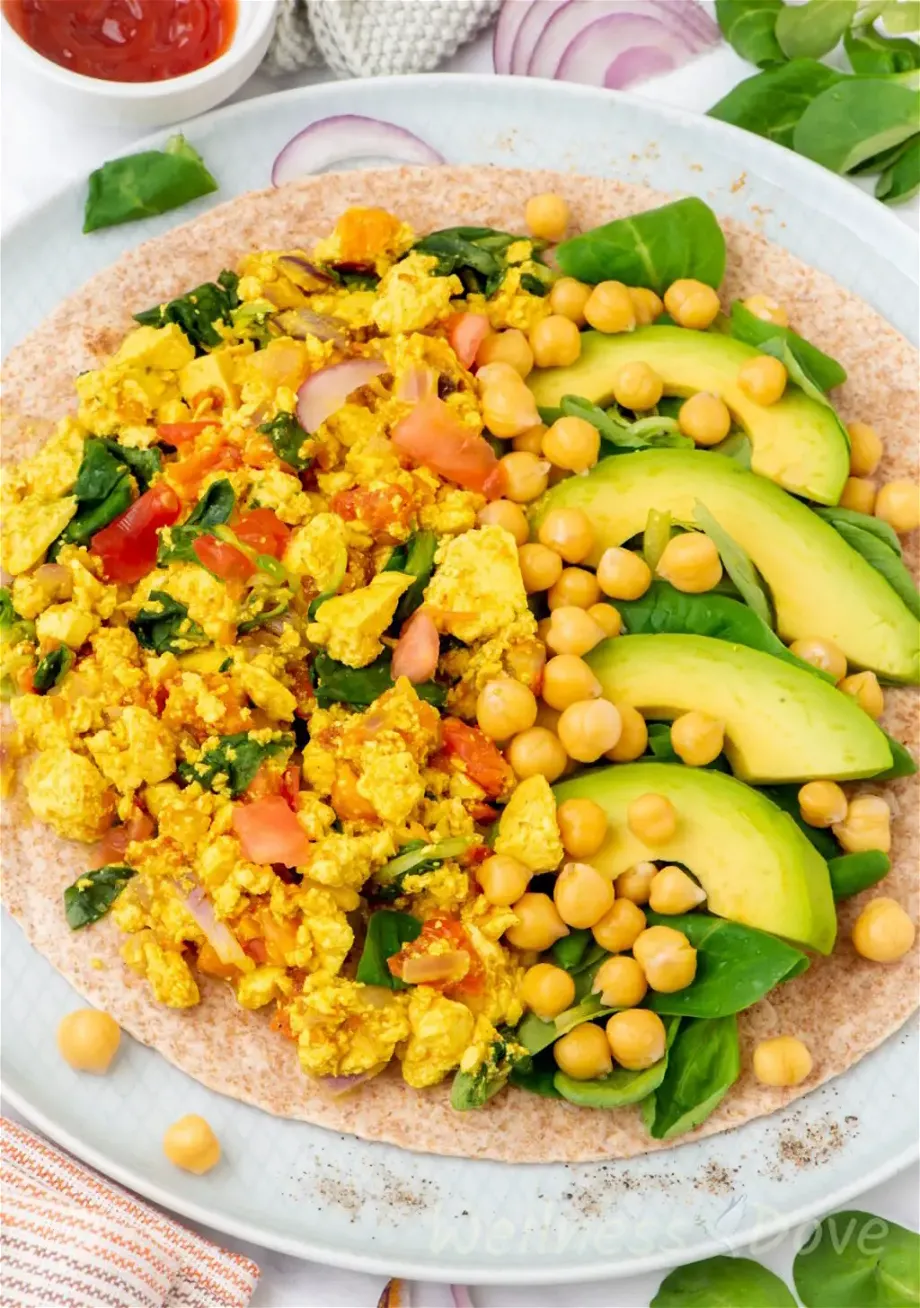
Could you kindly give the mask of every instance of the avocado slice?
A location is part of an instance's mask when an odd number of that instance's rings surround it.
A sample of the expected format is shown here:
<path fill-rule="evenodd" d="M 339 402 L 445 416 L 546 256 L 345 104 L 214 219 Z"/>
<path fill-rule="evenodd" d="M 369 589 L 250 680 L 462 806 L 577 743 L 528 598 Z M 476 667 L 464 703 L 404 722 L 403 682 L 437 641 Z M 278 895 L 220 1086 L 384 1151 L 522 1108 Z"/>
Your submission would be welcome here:
<path fill-rule="evenodd" d="M 557 803 L 570 798 L 591 798 L 605 810 L 609 823 L 608 838 L 591 863 L 613 878 L 638 862 L 651 859 L 682 863 L 697 877 L 707 894 L 710 913 L 769 932 L 826 954 L 832 950 L 836 933 L 836 916 L 828 866 L 790 817 L 759 792 L 725 773 L 665 763 L 643 762 L 594 769 L 554 786 Z M 633 835 L 627 824 L 627 810 L 634 800 L 647 793 L 663 794 L 679 813 L 676 833 L 670 841 L 651 847 Z"/>
<path fill-rule="evenodd" d="M 704 390 L 720 396 L 751 441 L 751 469 L 796 494 L 825 505 L 837 504 L 849 473 L 849 442 L 844 428 L 833 408 L 790 384 L 782 398 L 770 407 L 756 404 L 740 388 L 736 378 L 742 365 L 762 352 L 724 334 L 697 331 L 671 326 L 648 326 L 631 332 L 607 335 L 592 331 L 582 333 L 580 358 L 571 366 L 531 372 L 527 383 L 540 407 L 556 408 L 564 395 L 578 396 L 602 406 L 613 401 L 612 380 L 622 365 L 639 360 L 648 363 L 662 378 L 665 394 L 685 396 Z"/>
<path fill-rule="evenodd" d="M 638 708 L 646 717 L 670 719 L 695 709 L 725 722 L 725 752 L 736 776 L 753 783 L 805 781 L 822 778 L 848 780 L 873 776 L 891 767 L 891 752 L 885 734 L 855 701 L 815 674 L 746 646 L 704 636 L 665 634 L 624 636 L 603 641 L 586 657 L 608 699 Z"/>
<path fill-rule="evenodd" d="M 920 682 L 920 625 L 887 581 L 824 520 L 775 484 L 744 469 L 726 457 L 702 451 L 648 450 L 605 458 L 587 476 L 566 478 L 540 499 L 532 513 L 535 527 L 550 508 L 573 505 L 585 510 L 594 527 L 595 545 L 588 562 L 594 564 L 606 548 L 624 543 L 644 530 L 650 509 L 669 511 L 676 522 L 693 526 L 695 504 L 701 502 L 750 557 L 771 590 L 779 634 L 787 641 L 818 635 L 835 641 L 855 668 L 870 669 L 892 682 Z"/>

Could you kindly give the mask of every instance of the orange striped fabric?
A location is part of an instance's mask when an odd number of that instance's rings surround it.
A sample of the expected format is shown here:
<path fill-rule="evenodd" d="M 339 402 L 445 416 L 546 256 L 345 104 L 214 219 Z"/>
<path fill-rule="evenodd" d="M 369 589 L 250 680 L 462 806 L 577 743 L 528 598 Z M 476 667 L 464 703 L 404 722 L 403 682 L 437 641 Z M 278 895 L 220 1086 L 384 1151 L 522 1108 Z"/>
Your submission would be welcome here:
<path fill-rule="evenodd" d="M 4 1308 L 246 1308 L 260 1275 L 258 1265 L 242 1255 L 222 1249 L 159 1212 L 14 1122 L 2 1118 L 0 1122 L 0 1181 L 2 1201 L 0 1305 Z"/>

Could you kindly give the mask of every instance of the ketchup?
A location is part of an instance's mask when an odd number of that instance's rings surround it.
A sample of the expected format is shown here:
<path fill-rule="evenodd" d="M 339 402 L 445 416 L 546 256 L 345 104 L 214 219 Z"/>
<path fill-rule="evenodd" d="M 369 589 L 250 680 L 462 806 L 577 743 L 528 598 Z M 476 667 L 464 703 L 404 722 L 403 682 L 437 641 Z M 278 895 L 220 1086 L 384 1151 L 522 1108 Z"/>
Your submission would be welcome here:
<path fill-rule="evenodd" d="M 177 77 L 202 67 L 226 52 L 233 35 L 236 19 L 236 0 L 2 0 L 3 11 L 16 33 L 39 54 L 76 73 L 105 80 L 127 82 L 153 82 Z"/>

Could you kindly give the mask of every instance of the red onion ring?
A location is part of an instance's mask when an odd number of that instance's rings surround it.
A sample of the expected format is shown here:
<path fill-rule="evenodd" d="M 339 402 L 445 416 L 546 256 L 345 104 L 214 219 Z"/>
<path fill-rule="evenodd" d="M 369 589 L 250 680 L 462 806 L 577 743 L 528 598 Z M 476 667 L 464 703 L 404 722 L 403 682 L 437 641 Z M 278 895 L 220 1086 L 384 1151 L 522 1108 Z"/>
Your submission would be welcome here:
<path fill-rule="evenodd" d="M 513 75 L 527 75 L 529 63 L 535 47 L 540 39 L 547 24 L 555 12 L 567 4 L 570 0 L 535 0 L 523 18 L 517 32 L 512 50 L 509 72 Z M 505 4 L 512 5 L 517 0 L 505 0 Z"/>
<path fill-rule="evenodd" d="M 532 7 L 534 0 L 505 0 L 493 32 L 493 67 L 496 74 L 506 75 L 511 72 L 511 60 L 516 39 L 521 26 L 528 11 Z"/>
<path fill-rule="evenodd" d="M 393 123 L 360 115 L 338 115 L 315 121 L 288 142 L 275 159 L 272 170 L 272 185 L 280 186 L 305 176 L 317 173 L 349 160 L 375 155 L 408 164 L 430 165 L 445 163 L 444 157 L 413 133 Z"/>
<path fill-rule="evenodd" d="M 381 359 L 363 358 L 354 358 L 320 370 L 307 378 L 298 390 L 297 417 L 307 434 L 314 434 L 326 419 L 343 406 L 349 395 L 360 387 L 387 370 L 387 366 Z"/>

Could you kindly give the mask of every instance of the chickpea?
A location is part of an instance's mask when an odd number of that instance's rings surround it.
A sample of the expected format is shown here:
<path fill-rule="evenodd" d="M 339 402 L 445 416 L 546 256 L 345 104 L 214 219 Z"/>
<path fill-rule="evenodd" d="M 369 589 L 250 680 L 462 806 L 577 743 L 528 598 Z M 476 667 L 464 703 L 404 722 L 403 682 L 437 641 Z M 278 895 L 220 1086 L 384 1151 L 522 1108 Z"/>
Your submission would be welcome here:
<path fill-rule="evenodd" d="M 637 324 L 642 327 L 652 324 L 662 313 L 664 308 L 662 301 L 658 295 L 650 289 L 641 287 L 629 287 L 628 291 L 633 307 Z"/>
<path fill-rule="evenodd" d="M 190 1114 L 181 1118 L 170 1126 L 164 1135 L 163 1144 L 164 1153 L 173 1164 L 187 1171 L 200 1175 L 212 1169 L 220 1161 L 221 1151 L 219 1142 L 208 1122 L 199 1115 Z"/>
<path fill-rule="evenodd" d="M 600 450 L 600 435 L 596 427 L 585 419 L 575 416 L 565 416 L 556 420 L 548 429 L 543 437 L 542 452 L 555 466 L 576 473 L 586 472 L 597 462 Z"/>
<path fill-rule="evenodd" d="M 557 552 L 566 563 L 573 564 L 580 563 L 590 554 L 594 541 L 593 529 L 587 516 L 582 510 L 575 508 L 560 508 L 550 510 L 541 523 L 538 532 L 539 541 Z"/>
<path fill-rule="evenodd" d="M 589 325 L 602 333 L 609 334 L 634 331 L 636 324 L 636 311 L 628 289 L 621 283 L 614 281 L 604 281 L 595 286 L 585 305 L 584 314 Z"/>
<path fill-rule="evenodd" d="M 560 712 L 550 707 L 541 700 L 538 704 L 538 709 L 536 725 L 547 729 L 555 735 Z"/>
<path fill-rule="evenodd" d="M 797 639 L 790 644 L 789 649 L 792 654 L 829 674 L 836 683 L 842 680 L 847 671 L 846 657 L 837 645 L 831 641 L 820 637 Z"/>
<path fill-rule="evenodd" d="M 485 505 L 476 516 L 481 525 L 498 525 L 510 533 L 520 547 L 529 540 L 529 526 L 526 516 L 518 504 L 506 499 L 496 499 Z"/>
<path fill-rule="evenodd" d="M 534 357 L 529 343 L 523 332 L 512 327 L 503 331 L 490 333 L 479 346 L 476 357 L 476 364 L 481 367 L 497 362 L 507 363 L 517 372 L 522 379 L 527 377 L 534 367 Z"/>
<path fill-rule="evenodd" d="M 631 762 L 641 757 L 645 752 L 648 740 L 648 732 L 645 720 L 640 712 L 631 705 L 619 704 L 618 708 L 621 720 L 621 732 L 620 737 L 613 749 L 607 752 L 606 757 L 613 762 Z"/>
<path fill-rule="evenodd" d="M 615 892 L 619 900 L 629 900 L 634 903 L 640 905 L 647 903 L 650 895 L 651 882 L 657 873 L 657 867 L 653 862 L 642 861 L 620 874 L 615 881 Z"/>
<path fill-rule="evenodd" d="M 561 654 L 549 660 L 544 667 L 541 695 L 546 704 L 560 713 L 577 702 L 598 698 L 601 693 L 600 683 L 585 661 L 575 655 Z"/>
<path fill-rule="evenodd" d="M 615 1061 L 621 1066 L 629 1070 L 640 1070 L 651 1066 L 663 1058 L 666 1046 L 666 1030 L 660 1017 L 650 1010 L 634 1008 L 611 1016 L 606 1025 L 606 1036 Z"/>
<path fill-rule="evenodd" d="M 569 926 L 578 929 L 592 927 L 607 913 L 614 902 L 614 891 L 612 882 L 588 863 L 572 862 L 565 865 L 556 877 L 553 895 L 554 902 L 562 920 Z"/>
<path fill-rule="evenodd" d="M 506 758 L 518 778 L 523 780 L 535 775 L 543 775 L 551 784 L 561 776 L 567 764 L 567 756 L 564 748 L 556 735 L 546 727 L 534 726 L 514 737 L 506 749 Z"/>
<path fill-rule="evenodd" d="M 613 392 L 615 400 L 626 409 L 636 411 L 649 410 L 657 405 L 663 395 L 663 383 L 661 377 L 646 363 L 638 360 L 622 366 L 613 378 Z"/>
<path fill-rule="evenodd" d="M 720 311 L 718 295 L 713 288 L 695 279 L 679 279 L 670 285 L 664 295 L 664 306 L 668 313 L 682 327 L 700 330 L 704 330 L 710 326 Z"/>
<path fill-rule="evenodd" d="M 559 580 L 563 571 L 562 560 L 558 554 L 543 544 L 533 542 L 520 545 L 518 559 L 525 590 L 530 594 L 547 590 Z"/>
<path fill-rule="evenodd" d="M 574 760 L 584 763 L 594 762 L 616 745 L 621 732 L 621 721 L 619 712 L 609 700 L 597 698 L 574 702 L 562 711 L 558 725 L 559 738 L 568 755 Z"/>
<path fill-rule="evenodd" d="M 586 320 L 584 310 L 593 288 L 570 277 L 563 277 L 554 283 L 549 294 L 549 305 L 552 313 L 568 318 L 579 327 L 585 326 Z"/>
<path fill-rule="evenodd" d="M 522 1003 L 544 1021 L 552 1020 L 560 1013 L 572 1006 L 575 996 L 575 984 L 571 975 L 559 967 L 546 963 L 538 963 L 527 970 L 522 980 L 520 995 Z"/>
<path fill-rule="evenodd" d="M 838 689 L 854 699 L 871 718 L 876 719 L 881 717 L 885 707 L 884 695 L 875 673 L 871 671 L 865 671 L 844 677 L 838 684 Z"/>
<path fill-rule="evenodd" d="M 852 476 L 846 480 L 840 499 L 840 505 L 851 510 L 869 515 L 873 515 L 876 499 L 876 487 L 873 481 Z"/>
<path fill-rule="evenodd" d="M 874 427 L 862 422 L 856 421 L 848 424 L 846 429 L 850 442 L 850 469 L 852 476 L 861 478 L 871 476 L 880 463 L 883 453 L 883 443 Z"/>
<path fill-rule="evenodd" d="M 574 566 L 565 568 L 555 583 L 550 587 L 547 599 L 550 612 L 560 607 L 571 606 L 587 609 L 600 600 L 601 591 L 595 573 Z"/>
<path fill-rule="evenodd" d="M 618 953 L 632 948 L 635 941 L 646 928 L 646 917 L 642 910 L 631 900 L 617 898 L 608 912 L 591 930 L 597 944 L 612 953 Z"/>
<path fill-rule="evenodd" d="M 893 898 L 877 897 L 869 902 L 862 910 L 853 926 L 852 939 L 856 951 L 862 956 L 872 961 L 883 963 L 896 961 L 904 956 L 912 947 L 916 936 L 915 926 L 906 912 Z"/>
<path fill-rule="evenodd" d="M 492 855 L 481 863 L 476 870 L 476 877 L 488 902 L 496 906 L 507 907 L 518 901 L 525 893 L 531 878 L 531 873 L 525 865 L 513 857 L 501 855 Z"/>
<path fill-rule="evenodd" d="M 546 428 L 544 424 L 538 423 L 512 438 L 512 450 L 516 452 L 524 452 L 540 456 L 542 455 L 542 443 Z"/>
<path fill-rule="evenodd" d="M 753 1055 L 753 1071 L 758 1081 L 769 1086 L 782 1087 L 794 1086 L 803 1082 L 811 1073 L 813 1064 L 810 1052 L 802 1040 L 789 1036 L 782 1036 L 757 1042 Z"/>
<path fill-rule="evenodd" d="M 680 868 L 670 864 L 658 871 L 652 879 L 649 891 L 649 905 L 654 912 L 666 915 L 675 915 L 690 912 L 706 899 L 706 894 L 702 887 Z"/>
<path fill-rule="evenodd" d="M 597 972 L 592 987 L 592 992 L 600 995 L 604 1006 L 619 1008 L 630 1008 L 640 1004 L 647 992 L 647 982 L 641 968 L 634 958 L 624 955 L 618 955 L 604 961 Z"/>
<path fill-rule="evenodd" d="M 807 783 L 800 788 L 797 796 L 802 819 L 812 827 L 825 828 L 844 821 L 847 813 L 847 799 L 845 793 L 837 783 L 830 781 L 813 781 Z"/>
<path fill-rule="evenodd" d="M 688 532 L 673 537 L 666 546 L 659 560 L 657 568 L 658 575 L 679 590 L 686 593 L 702 593 L 710 590 L 718 584 L 723 574 L 721 561 L 716 547 L 708 536 L 699 532 Z"/>
<path fill-rule="evenodd" d="M 564 849 L 575 859 L 587 859 L 597 853 L 603 844 L 607 834 L 608 820 L 604 809 L 592 800 L 584 798 L 571 798 L 558 805 L 556 816 Z"/>
<path fill-rule="evenodd" d="M 575 363 L 581 353 L 581 338 L 578 327 L 571 319 L 558 314 L 552 314 L 534 325 L 531 330 L 529 340 L 537 368 L 567 367 Z"/>
<path fill-rule="evenodd" d="M 760 406 L 769 406 L 776 403 L 782 396 L 785 390 L 788 378 L 787 370 L 781 361 L 769 355 L 764 355 L 748 360 L 739 370 L 737 379 L 740 389 L 752 400 Z"/>
<path fill-rule="evenodd" d="M 599 602 L 590 606 L 587 610 L 589 614 L 602 629 L 606 638 L 612 638 L 618 636 L 622 629 L 622 619 L 618 610 L 612 605 L 603 602 Z"/>
<path fill-rule="evenodd" d="M 101 1074 L 107 1071 L 118 1050 L 120 1041 L 120 1027 L 108 1013 L 89 1008 L 82 1008 L 67 1014 L 60 1022 L 57 1029 L 57 1043 L 60 1054 L 75 1070 Z"/>
<path fill-rule="evenodd" d="M 480 400 L 483 418 L 486 426 L 493 435 L 501 439 L 515 436 L 539 423 L 539 415 L 533 395 L 515 371 L 510 370 L 510 376 L 501 376 L 483 386 Z"/>
<path fill-rule="evenodd" d="M 504 477 L 505 496 L 516 503 L 526 503 L 536 499 L 547 489 L 547 478 L 550 466 L 548 462 L 533 454 L 522 451 L 513 451 L 501 457 L 500 464 Z"/>
<path fill-rule="evenodd" d="M 550 192 L 532 196 L 528 201 L 525 210 L 525 221 L 532 235 L 540 240 L 554 243 L 563 240 L 570 216 L 569 207 L 565 199 L 557 193 Z"/>
<path fill-rule="evenodd" d="M 549 628 L 546 635 L 546 645 L 557 654 L 562 653 L 580 656 L 588 652 L 604 638 L 604 632 L 586 610 L 572 606 L 564 606 L 552 611 Z"/>
<path fill-rule="evenodd" d="M 477 724 L 484 734 L 494 740 L 504 741 L 532 727 L 536 719 L 537 705 L 533 692 L 521 682 L 508 677 L 488 681 L 478 695 L 476 710 Z"/>
<path fill-rule="evenodd" d="M 597 581 L 604 594 L 613 599 L 632 600 L 639 598 L 645 593 L 651 584 L 652 576 L 651 571 L 641 555 L 621 547 L 617 546 L 609 548 L 602 554 L 597 566 Z"/>
<path fill-rule="evenodd" d="M 479 367 L 476 376 L 476 382 L 481 397 L 487 388 L 494 385 L 517 387 L 521 384 L 522 380 L 516 370 L 507 361 L 497 361 Z"/>
<path fill-rule="evenodd" d="M 789 321 L 786 309 L 777 301 L 771 297 L 763 294 L 756 294 L 742 301 L 744 306 L 750 313 L 762 320 L 781 327 L 788 327 Z"/>
<path fill-rule="evenodd" d="M 609 1044 L 604 1029 L 589 1022 L 575 1028 L 557 1040 L 553 1046 L 553 1054 L 557 1065 L 563 1073 L 576 1080 L 594 1080 L 608 1075 L 613 1070 Z"/>
<path fill-rule="evenodd" d="M 724 744 L 724 723 L 701 712 L 692 711 L 681 715 L 673 721 L 671 729 L 671 742 L 675 751 L 684 763 L 691 766 L 703 766 L 715 760 L 722 751 Z"/>
<path fill-rule="evenodd" d="M 698 392 L 684 402 L 678 413 L 678 425 L 681 432 L 692 439 L 696 445 L 706 447 L 717 445 L 728 435 L 731 425 L 731 414 L 725 402 L 718 396 L 705 392 Z"/>
<path fill-rule="evenodd" d="M 643 931 L 633 943 L 633 954 L 643 970 L 650 988 L 663 993 L 673 993 L 686 987 L 692 982 L 696 974 L 697 952 L 684 934 L 672 928 L 663 926 L 653 926 Z"/>
<path fill-rule="evenodd" d="M 875 508 L 875 516 L 886 522 L 898 533 L 905 534 L 915 530 L 920 524 L 920 493 L 915 483 L 907 479 L 899 479 L 883 484 L 878 491 Z"/>
<path fill-rule="evenodd" d="M 676 832 L 678 819 L 674 806 L 667 797 L 656 793 L 646 793 L 632 801 L 627 807 L 627 824 L 634 835 L 645 843 L 653 845 L 665 843 L 672 839 Z"/>
<path fill-rule="evenodd" d="M 889 805 L 883 798 L 873 795 L 860 795 L 849 801 L 844 822 L 833 824 L 832 830 L 844 850 L 849 853 L 877 850 L 888 853 L 891 847 L 890 821 L 891 813 Z"/>
<path fill-rule="evenodd" d="M 552 900 L 546 894 L 528 891 L 510 907 L 518 919 L 516 924 L 507 928 L 503 936 L 513 947 L 523 950 L 546 951 L 558 940 L 569 933 Z"/>

